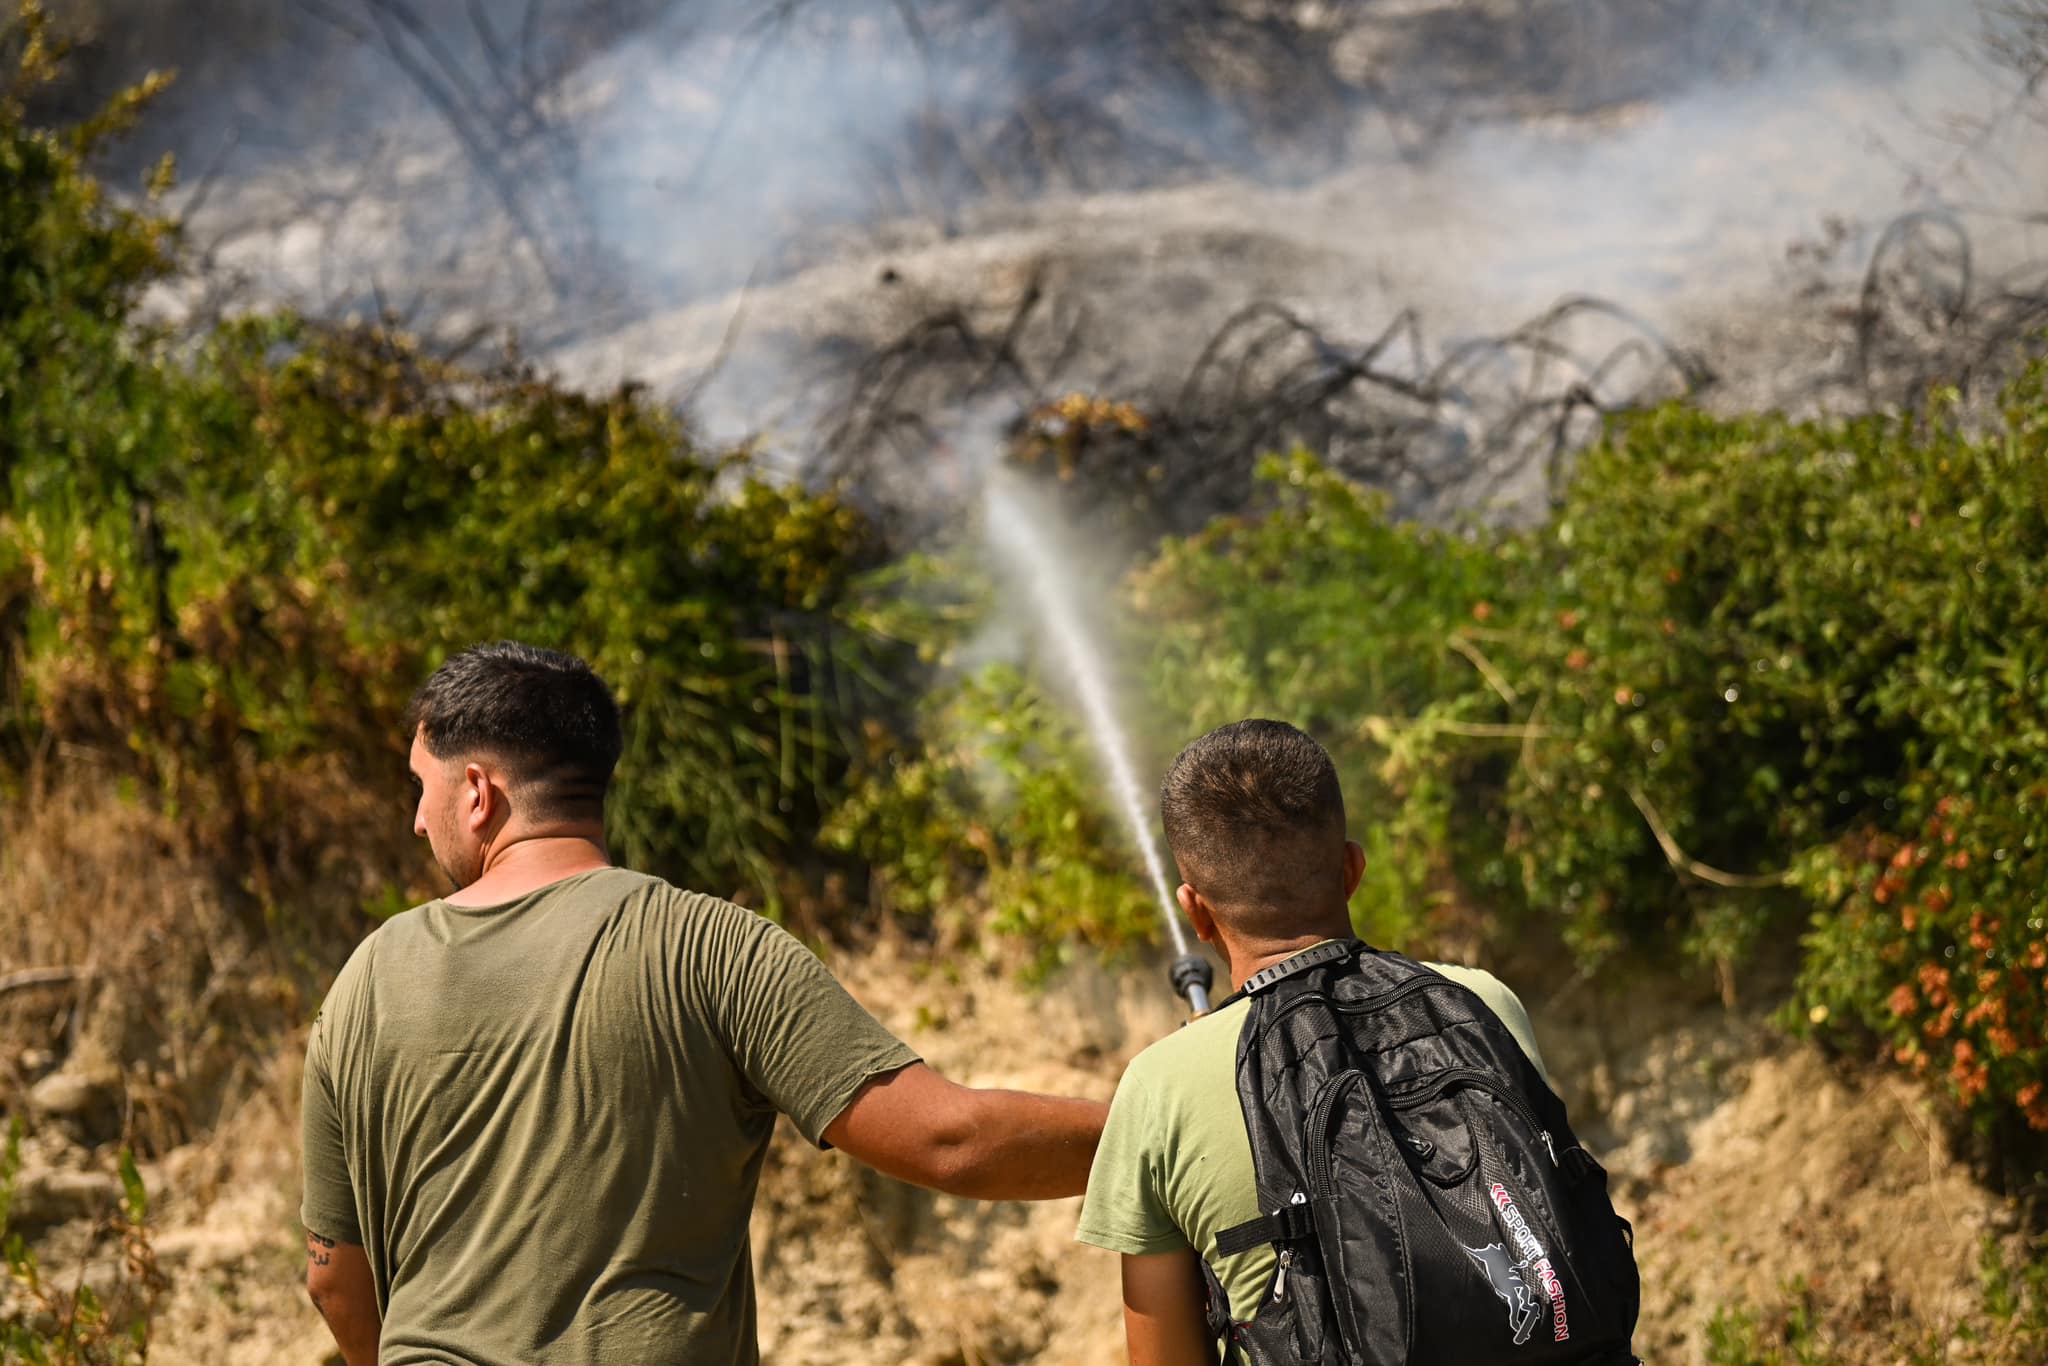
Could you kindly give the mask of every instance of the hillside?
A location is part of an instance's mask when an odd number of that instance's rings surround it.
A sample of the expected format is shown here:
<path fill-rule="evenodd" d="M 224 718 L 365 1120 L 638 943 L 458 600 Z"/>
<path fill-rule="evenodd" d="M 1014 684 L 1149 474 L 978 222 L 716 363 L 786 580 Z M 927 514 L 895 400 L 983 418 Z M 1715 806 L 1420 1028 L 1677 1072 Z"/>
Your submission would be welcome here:
<path fill-rule="evenodd" d="M 1960 53 L 1936 4 L 1849 16 L 1835 0 L 1784 0 L 1734 22 L 1724 0 L 1688 0 L 1653 24 L 1623 5 L 1403 3 L 1259 15 L 1193 0 L 1176 25 L 1078 6 L 933 4 L 925 56 L 957 58 L 956 81 L 926 88 L 883 61 L 879 199 L 811 204 L 795 152 L 747 215 L 675 224 L 763 258 L 691 261 L 575 223 L 573 157 L 650 110 L 704 135 L 700 69 L 753 32 L 723 5 L 706 37 L 657 0 L 605 0 L 488 138 L 474 113 L 379 112 L 381 147 L 289 135 L 217 185 L 132 150 L 220 129 L 224 108 L 127 69 L 148 41 L 190 51 L 157 17 L 66 59 L 38 5 L 0 9 L 0 1021 L 1 1358 L 313 1363 L 330 1349 L 300 1290 L 295 1099 L 307 1027 L 343 960 L 382 921 L 445 886 L 407 822 L 405 698 L 436 664 L 474 641 L 516 636 L 588 658 L 619 694 L 626 736 L 605 833 L 617 861 L 757 908 L 819 947 L 871 1008 L 952 1075 L 1108 1096 L 1128 1059 L 1179 1019 L 1161 975 L 1161 894 L 1143 875 L 1152 776 L 1193 735 L 1248 714 L 1287 717 L 1328 746 L 1368 859 L 1352 926 L 1375 943 L 1492 967 L 1522 992 L 1584 1137 L 1609 1161 L 1645 1267 L 1645 1354 L 1708 1366 L 2036 1363 L 2048 1357 L 2048 783 L 2048 305 L 2031 214 L 2048 19 L 2017 5 Z M 1114 1361 L 1120 1336 L 1107 1259 L 1071 1243 L 1072 1206 L 978 1208 L 925 1195 L 782 1141 L 754 1221 L 764 1344 L 778 1361 Z M 281 48 L 303 15 L 194 57 L 257 108 L 300 114 L 465 30 L 497 61 L 506 2 L 481 0 L 456 21 L 329 54 Z M 1939 174 L 1815 224 L 1826 185 L 1868 188 L 1872 99 L 1957 88 L 1958 62 L 2004 102 L 1953 124 Z M 1069 674 L 1075 634 L 1098 649 L 1138 796 L 1123 801 Z M 790 29 L 771 94 L 839 40 L 903 57 L 897 30 L 837 9 Z M 333 298 L 294 292 L 270 248 L 347 277 Z M 1094 80 L 1134 52 L 1163 73 L 1121 102 Z M 1080 82 L 1050 138 L 1027 142 L 1039 95 Z M 1559 43 L 1597 19 L 1607 65 L 1563 60 Z M 1460 62 L 1396 82 L 1376 62 L 1444 50 Z M 1289 74 L 1319 71 L 1317 118 L 1289 115 Z M 383 262 L 419 306 L 362 306 Z M 240 277 L 217 214 L 252 232 Z M 361 158 L 361 194 L 320 185 Z"/>

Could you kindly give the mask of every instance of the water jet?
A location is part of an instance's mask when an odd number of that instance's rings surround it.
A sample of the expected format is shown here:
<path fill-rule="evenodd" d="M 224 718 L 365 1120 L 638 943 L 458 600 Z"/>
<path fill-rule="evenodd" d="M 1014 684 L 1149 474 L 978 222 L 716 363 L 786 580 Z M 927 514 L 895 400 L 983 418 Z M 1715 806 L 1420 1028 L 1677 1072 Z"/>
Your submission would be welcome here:
<path fill-rule="evenodd" d="M 1213 972 L 1208 960 L 1193 949 L 1178 913 L 1129 753 L 1128 735 L 1117 713 L 1107 670 L 1087 631 L 1066 565 L 1069 560 L 1039 526 L 1044 510 L 1011 473 L 998 469 L 989 474 L 984 487 L 984 514 L 989 541 L 1008 576 L 1026 592 L 1053 651 L 1065 669 L 1111 789 L 1113 800 L 1144 863 L 1176 956 L 1168 978 L 1196 1016 L 1208 1011 Z"/>

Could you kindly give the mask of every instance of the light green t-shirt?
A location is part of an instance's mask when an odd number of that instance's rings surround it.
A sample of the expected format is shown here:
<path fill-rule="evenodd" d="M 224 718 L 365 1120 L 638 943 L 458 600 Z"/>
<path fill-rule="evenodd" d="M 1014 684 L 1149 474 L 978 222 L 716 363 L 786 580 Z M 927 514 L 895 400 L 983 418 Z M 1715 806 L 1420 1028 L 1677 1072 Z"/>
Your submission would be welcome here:
<path fill-rule="evenodd" d="M 621 869 L 570 877 L 505 905 L 476 909 L 435 901 L 391 919 L 356 950 L 328 995 L 309 1039 L 303 1103 L 305 1186 L 301 1217 L 309 1231 L 365 1247 L 383 1314 L 381 1366 L 432 1362 L 487 1366 L 632 1362 L 640 1366 L 758 1362 L 748 1224 L 762 1161 L 779 1110 L 815 1143 L 866 1080 L 916 1061 L 795 938 L 748 910 Z"/>
<path fill-rule="evenodd" d="M 1083 1243 L 1130 1255 L 1150 1255 L 1196 1248 L 1217 1274 L 1239 1322 L 1254 1317 L 1275 1268 L 1276 1252 L 1267 1244 L 1227 1259 L 1215 1255 L 1216 1233 L 1259 1216 L 1254 1160 L 1236 1089 L 1236 1052 L 1251 1001 L 1242 998 L 1152 1044 L 1131 1061 L 1119 1084 L 1093 1165 L 1076 1236 Z M 1425 965 L 1472 990 L 1499 1017 L 1540 1071 L 1543 1066 L 1527 1013 L 1514 993 L 1491 974 L 1473 968 L 1431 963 Z"/>

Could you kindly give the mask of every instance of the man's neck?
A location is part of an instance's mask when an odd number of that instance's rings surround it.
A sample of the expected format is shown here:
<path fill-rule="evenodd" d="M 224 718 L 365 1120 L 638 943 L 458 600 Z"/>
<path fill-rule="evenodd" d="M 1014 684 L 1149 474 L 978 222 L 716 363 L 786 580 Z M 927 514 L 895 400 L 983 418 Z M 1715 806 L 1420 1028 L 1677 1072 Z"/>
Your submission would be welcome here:
<path fill-rule="evenodd" d="M 580 832 L 522 837 L 488 852 L 481 876 L 443 899 L 454 905 L 473 907 L 502 905 L 566 878 L 611 866 L 601 837 Z"/>
<path fill-rule="evenodd" d="M 1347 918 L 1294 935 L 1275 939 L 1263 939 L 1240 944 L 1225 940 L 1223 945 L 1228 963 L 1232 992 L 1240 990 L 1246 980 L 1267 967 L 1275 965 L 1323 941 L 1350 937 L 1352 933 Z"/>

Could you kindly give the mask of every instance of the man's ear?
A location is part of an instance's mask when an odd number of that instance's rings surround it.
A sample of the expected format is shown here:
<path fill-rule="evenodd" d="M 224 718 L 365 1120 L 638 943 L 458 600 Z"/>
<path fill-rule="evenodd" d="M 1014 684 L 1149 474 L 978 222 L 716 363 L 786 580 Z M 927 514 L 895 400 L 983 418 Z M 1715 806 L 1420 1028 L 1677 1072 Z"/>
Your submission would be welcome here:
<path fill-rule="evenodd" d="M 1176 891 L 1176 899 L 1199 940 L 1206 943 L 1217 943 L 1217 923 L 1212 909 L 1206 899 L 1189 884 L 1181 883 Z"/>
<path fill-rule="evenodd" d="M 1366 856 L 1361 843 L 1347 839 L 1345 847 L 1345 898 L 1347 902 L 1356 891 L 1362 878 L 1366 863 Z"/>
<path fill-rule="evenodd" d="M 462 797 L 465 809 L 459 813 L 472 830 L 479 832 L 487 828 L 496 815 L 499 796 L 494 787 L 491 776 L 481 765 L 472 762 L 465 765 L 463 772 Z"/>

